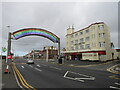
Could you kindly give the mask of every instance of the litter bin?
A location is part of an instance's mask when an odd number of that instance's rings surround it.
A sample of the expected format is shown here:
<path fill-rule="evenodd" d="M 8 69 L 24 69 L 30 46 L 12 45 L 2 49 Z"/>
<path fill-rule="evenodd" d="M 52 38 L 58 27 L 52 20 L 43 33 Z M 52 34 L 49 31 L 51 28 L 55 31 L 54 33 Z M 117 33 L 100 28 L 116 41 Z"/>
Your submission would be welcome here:
<path fill-rule="evenodd" d="M 60 63 L 58 64 L 62 64 L 62 58 L 59 58 L 58 62 Z"/>

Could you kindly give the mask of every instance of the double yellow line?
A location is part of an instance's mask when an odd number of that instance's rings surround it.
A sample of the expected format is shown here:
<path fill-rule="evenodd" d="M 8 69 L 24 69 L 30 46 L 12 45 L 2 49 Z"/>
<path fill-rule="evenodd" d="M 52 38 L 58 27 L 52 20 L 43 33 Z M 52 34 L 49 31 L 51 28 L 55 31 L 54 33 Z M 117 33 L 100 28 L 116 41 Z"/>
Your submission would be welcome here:
<path fill-rule="evenodd" d="M 26 88 L 30 90 L 37 90 L 35 88 L 28 84 L 21 74 L 19 70 L 17 68 L 15 64 L 16 63 L 13 63 L 13 67 L 15 72 L 19 79 L 22 85 Z"/>

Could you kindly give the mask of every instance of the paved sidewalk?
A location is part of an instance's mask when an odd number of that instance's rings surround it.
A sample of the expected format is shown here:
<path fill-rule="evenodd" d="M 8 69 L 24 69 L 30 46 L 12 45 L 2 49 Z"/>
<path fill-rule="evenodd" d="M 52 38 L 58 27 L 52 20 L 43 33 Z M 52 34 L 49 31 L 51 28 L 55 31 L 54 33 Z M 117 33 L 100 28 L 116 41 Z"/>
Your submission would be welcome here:
<path fill-rule="evenodd" d="M 4 72 L 6 68 L 6 64 L 4 60 L 2 60 L 2 90 L 7 89 L 18 89 L 16 90 L 20 89 L 16 82 L 16 79 L 15 79 L 13 71 L 11 66 L 9 66 L 9 68 L 10 74 L 5 74 Z"/>

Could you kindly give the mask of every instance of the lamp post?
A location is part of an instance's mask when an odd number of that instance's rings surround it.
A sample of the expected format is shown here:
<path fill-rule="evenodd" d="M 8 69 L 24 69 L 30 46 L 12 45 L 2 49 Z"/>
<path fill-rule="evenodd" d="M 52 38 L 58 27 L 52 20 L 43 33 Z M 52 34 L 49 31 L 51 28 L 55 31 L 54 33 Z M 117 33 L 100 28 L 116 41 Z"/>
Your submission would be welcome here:
<path fill-rule="evenodd" d="M 8 55 L 10 55 L 11 49 L 11 34 L 9 31 L 8 35 L 8 39 L 7 43 L 8 41 L 7 50 L 7 54 L 6 59 L 6 63 L 9 64 L 10 60 L 8 63 Z M 10 31 L 10 26 L 7 26 L 9 30 Z"/>
<path fill-rule="evenodd" d="M 33 49 L 33 61 L 35 59 L 34 48 Z"/>

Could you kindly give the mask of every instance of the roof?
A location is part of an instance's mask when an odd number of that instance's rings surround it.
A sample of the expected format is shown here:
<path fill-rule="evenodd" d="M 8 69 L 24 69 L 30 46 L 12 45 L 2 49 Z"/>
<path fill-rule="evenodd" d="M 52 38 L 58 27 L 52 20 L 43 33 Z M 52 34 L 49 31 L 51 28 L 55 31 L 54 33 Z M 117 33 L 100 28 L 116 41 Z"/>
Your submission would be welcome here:
<path fill-rule="evenodd" d="M 100 24 L 104 24 L 104 22 L 99 22 L 97 23 L 97 22 L 90 25 L 89 26 L 77 31 L 70 34 L 68 34 L 65 36 L 73 34 L 86 29 L 92 26 L 93 25 Z"/>

